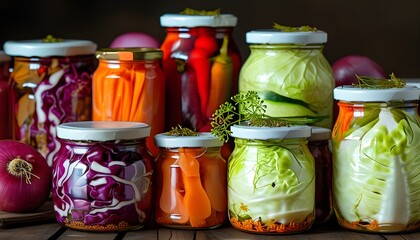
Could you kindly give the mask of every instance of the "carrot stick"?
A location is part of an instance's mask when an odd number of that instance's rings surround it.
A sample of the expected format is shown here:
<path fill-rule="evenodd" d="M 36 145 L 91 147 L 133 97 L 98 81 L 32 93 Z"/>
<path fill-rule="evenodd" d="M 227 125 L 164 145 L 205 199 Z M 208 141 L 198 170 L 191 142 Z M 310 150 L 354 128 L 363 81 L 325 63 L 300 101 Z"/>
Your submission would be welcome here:
<path fill-rule="evenodd" d="M 131 109 L 130 115 L 130 119 L 133 119 L 133 121 L 137 120 L 136 117 L 136 115 L 141 115 L 138 113 L 139 107 L 139 103 L 142 97 L 144 97 L 143 91 L 145 83 L 145 72 L 143 71 L 139 71 L 137 70 L 135 74 L 134 84 L 133 99 L 133 105 Z"/>
<path fill-rule="evenodd" d="M 187 214 L 190 218 L 190 222 L 191 226 L 196 227 L 202 226 L 203 222 L 205 223 L 205 219 L 211 215 L 211 204 L 209 199 L 201 183 L 200 174 L 200 168 L 198 160 L 195 157 L 195 152 L 186 152 L 184 148 L 180 148 L 179 151 L 180 157 L 179 155 L 178 164 L 182 170 L 183 176 L 183 181 L 185 186 L 185 190 L 184 203 Z"/>
<path fill-rule="evenodd" d="M 215 58 L 211 68 L 209 94 L 211 97 L 208 101 L 207 109 L 206 114 L 207 118 L 212 117 L 213 113 L 218 109 L 221 104 L 229 100 L 229 96 L 230 97 L 233 78 L 233 63 L 231 59 L 228 54 L 228 36 L 224 36 L 223 42 L 220 50 L 220 54 L 217 56 Z"/>

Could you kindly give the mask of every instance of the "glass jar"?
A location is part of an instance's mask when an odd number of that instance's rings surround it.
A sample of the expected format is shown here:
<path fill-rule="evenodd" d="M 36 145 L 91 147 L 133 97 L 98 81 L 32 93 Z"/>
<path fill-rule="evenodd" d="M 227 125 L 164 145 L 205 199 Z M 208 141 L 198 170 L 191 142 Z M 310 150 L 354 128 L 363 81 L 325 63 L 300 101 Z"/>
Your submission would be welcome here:
<path fill-rule="evenodd" d="M 56 137 L 56 128 L 60 123 L 91 120 L 92 76 L 95 66 L 95 60 L 94 53 L 97 45 L 92 42 L 85 40 L 64 40 L 60 42 L 43 42 L 43 40 L 23 40 L 21 41 L 7 41 L 4 45 L 5 52 L 14 58 L 13 69 L 11 76 L 11 99 L 13 135 L 13 139 L 24 142 L 33 146 L 46 158 L 48 165 L 52 167 L 52 160 L 59 147 Z"/>
<path fill-rule="evenodd" d="M 155 156 L 157 153 L 157 149 L 154 144 L 153 137 L 156 134 L 164 131 L 165 107 L 165 76 L 161 66 L 162 52 L 160 49 L 152 48 L 105 48 L 97 51 L 97 58 L 100 60 L 98 66 L 93 75 L 93 121 L 124 121 L 143 122 L 147 124 L 151 127 L 151 137 L 146 140 L 147 147 Z"/>
<path fill-rule="evenodd" d="M 314 159 L 309 150 L 306 139 L 311 135 L 311 128 L 307 126 L 275 127 L 256 127 L 235 125 L 231 127 L 232 135 L 235 139 L 235 147 L 228 161 L 228 210 L 230 223 L 238 230 L 252 233 L 271 234 L 285 234 L 302 232 L 310 228 L 314 220 L 315 194 L 315 172 Z"/>
<path fill-rule="evenodd" d="M 221 155 L 221 147 L 223 143 L 209 133 L 200 133 L 196 136 L 171 136 L 166 133 L 162 133 L 155 136 L 156 145 L 159 146 L 159 154 L 156 160 L 157 182 L 157 201 L 155 215 L 156 222 L 161 225 L 172 228 L 193 229 L 206 229 L 218 227 L 223 224 L 226 219 L 227 211 L 226 181 L 227 175 L 226 162 Z"/>
<path fill-rule="evenodd" d="M 161 46 L 163 53 L 163 66 L 167 77 L 166 94 L 166 115 L 171 117 L 166 119 L 166 131 L 179 125 L 202 132 L 209 132 L 211 128 L 210 124 L 212 115 L 219 105 L 229 100 L 231 96 L 237 93 L 238 78 L 241 64 L 241 57 L 237 46 L 232 36 L 233 29 L 236 25 L 238 19 L 232 14 L 222 14 L 218 16 L 210 16 L 175 14 L 163 14 L 160 19 L 161 26 L 166 28 L 166 36 Z"/>
<path fill-rule="evenodd" d="M 8 80 L 10 73 L 9 71 L 11 67 L 11 57 L 4 53 L 4 51 L 0 50 L 0 115 L 4 117 L 0 117 L 0 139 L 11 139 L 12 137 L 11 115 L 10 111 L 11 111 L 9 104 L 9 95 Z"/>
<path fill-rule="evenodd" d="M 108 232 L 132 230 L 144 227 L 150 219 L 152 212 L 154 159 L 147 149 L 145 142 L 150 133 L 150 128 L 147 124 L 134 122 L 111 122 L 85 121 L 60 124 L 57 128 L 57 134 L 61 147 L 55 156 L 53 168 L 52 198 L 57 221 L 62 225 L 77 230 L 103 232 Z"/>
<path fill-rule="evenodd" d="M 319 127 L 313 126 L 312 129 L 311 137 L 308 138 L 308 146 L 315 160 L 315 179 L 316 183 L 315 200 L 315 221 L 314 223 L 318 224 L 326 222 L 331 218 L 332 214 L 332 196 L 331 192 L 332 186 L 332 154 L 330 149 L 331 131 L 330 129 Z"/>
<path fill-rule="evenodd" d="M 249 45 L 250 50 L 250 54 L 244 63 L 241 69 L 239 79 L 239 92 L 256 91 L 267 107 L 266 114 L 273 117 L 329 116 L 314 125 L 332 129 L 333 104 L 333 89 L 335 85 L 331 67 L 323 54 L 324 43 L 327 41 L 327 33 L 322 31 L 308 32 L 282 32 L 281 30 L 269 29 L 262 29 L 250 31 L 246 33 L 246 41 Z"/>
<path fill-rule="evenodd" d="M 335 99 L 339 100 L 339 114 L 332 133 L 333 151 L 333 207 L 340 225 L 351 230 L 377 233 L 382 232 L 392 232 L 415 231 L 420 228 L 420 167 L 420 120 L 417 110 L 420 89 L 413 87 L 385 89 L 362 88 L 349 86 L 335 87 L 334 94 Z"/>

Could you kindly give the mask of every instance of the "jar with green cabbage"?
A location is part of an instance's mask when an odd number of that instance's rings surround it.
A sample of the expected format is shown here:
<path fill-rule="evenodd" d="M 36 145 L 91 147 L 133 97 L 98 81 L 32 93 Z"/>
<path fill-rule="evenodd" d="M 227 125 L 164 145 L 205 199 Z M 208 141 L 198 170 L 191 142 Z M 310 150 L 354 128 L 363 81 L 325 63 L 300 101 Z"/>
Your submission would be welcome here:
<path fill-rule="evenodd" d="M 303 116 L 318 117 L 324 117 L 324 119 L 314 124 L 321 127 L 332 128 L 332 119 L 334 78 L 331 67 L 323 54 L 324 43 L 327 43 L 327 33 L 319 30 L 311 31 L 292 31 L 290 32 L 279 29 L 261 29 L 250 31 L 246 33 L 246 41 L 249 45 L 250 50 L 250 54 L 244 63 L 241 69 L 239 79 L 239 92 L 256 91 L 267 106 L 266 114 L 272 117 L 299 117 Z"/>
<path fill-rule="evenodd" d="M 308 230 L 314 222 L 315 191 L 315 176 L 314 159 L 309 150 L 307 138 L 311 135 L 311 128 L 306 126 L 264 127 L 235 125 L 231 127 L 232 135 L 235 139 L 235 147 L 228 161 L 228 200 L 229 220 L 233 227 L 241 231 L 253 233 L 268 234 L 283 234 L 296 233 Z"/>
<path fill-rule="evenodd" d="M 420 120 L 417 110 L 420 89 L 413 87 L 379 89 L 375 88 L 363 88 L 352 86 L 343 86 L 335 88 L 334 93 L 335 99 L 339 100 L 339 114 L 332 133 L 333 151 L 333 204 L 337 219 L 340 225 L 348 229 L 358 231 L 380 233 L 389 233 L 415 231 L 420 228 L 420 167 Z"/>

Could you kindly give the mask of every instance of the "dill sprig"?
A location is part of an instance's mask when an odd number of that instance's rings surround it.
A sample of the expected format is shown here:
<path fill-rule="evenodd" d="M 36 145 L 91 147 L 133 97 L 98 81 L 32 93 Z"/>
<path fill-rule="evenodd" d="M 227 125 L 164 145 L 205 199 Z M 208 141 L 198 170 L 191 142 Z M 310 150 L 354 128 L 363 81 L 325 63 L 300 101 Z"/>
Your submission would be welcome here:
<path fill-rule="evenodd" d="M 210 10 L 200 10 L 189 8 L 185 8 L 184 10 L 180 12 L 180 14 L 191 15 L 209 16 L 218 16 L 222 13 L 220 13 L 220 9 Z"/>
<path fill-rule="evenodd" d="M 63 42 L 64 40 L 65 39 L 55 37 L 52 35 L 51 34 L 47 35 L 44 39 L 43 37 L 42 42 L 50 43 L 55 42 Z"/>
<path fill-rule="evenodd" d="M 255 91 L 249 91 L 245 93 L 239 93 L 231 97 L 232 102 L 226 102 L 220 105 L 219 107 L 212 116 L 212 120 L 211 125 L 212 126 L 211 133 L 220 139 L 219 140 L 227 142 L 231 133 L 229 127 L 235 124 L 239 124 L 247 121 L 252 122 L 258 119 L 262 119 L 265 114 L 266 106 Z"/>
<path fill-rule="evenodd" d="M 314 32 L 318 30 L 316 29 L 318 28 L 305 25 L 306 26 L 293 27 L 282 25 L 281 25 L 277 23 L 273 23 L 273 29 L 282 30 L 280 31 L 287 32 Z"/>
<path fill-rule="evenodd" d="M 352 84 L 358 86 L 361 88 L 381 89 L 398 88 L 404 88 L 406 85 L 405 81 L 401 80 L 401 79 L 396 77 L 394 73 L 391 73 L 389 79 L 383 79 L 366 76 L 362 76 L 356 75 L 358 82 L 357 84 Z"/>
<path fill-rule="evenodd" d="M 175 127 L 172 127 L 170 131 L 167 132 L 168 135 L 175 136 L 198 136 L 199 134 L 197 132 L 186 127 L 181 127 L 183 126 L 179 125 Z"/>

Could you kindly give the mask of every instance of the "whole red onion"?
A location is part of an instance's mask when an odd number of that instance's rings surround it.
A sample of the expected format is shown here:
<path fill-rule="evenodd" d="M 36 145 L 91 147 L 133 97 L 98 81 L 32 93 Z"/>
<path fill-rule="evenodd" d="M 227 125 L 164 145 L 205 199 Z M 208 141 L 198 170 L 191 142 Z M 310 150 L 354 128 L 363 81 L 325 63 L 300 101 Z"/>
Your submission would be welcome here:
<path fill-rule="evenodd" d="M 0 140 L 0 210 L 3 211 L 21 213 L 34 211 L 43 205 L 48 199 L 51 190 L 52 182 L 52 171 L 45 159 L 35 148 L 25 143 L 14 140 Z"/>
<path fill-rule="evenodd" d="M 360 55 L 349 55 L 339 59 L 333 63 L 332 68 L 335 80 L 336 86 L 347 85 L 352 85 L 352 83 L 358 83 L 356 75 L 363 76 L 367 76 L 377 78 L 386 78 L 387 76 L 385 72 L 381 66 L 370 58 L 366 56 Z"/>

